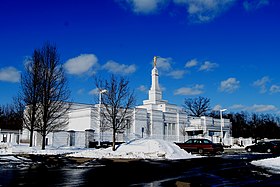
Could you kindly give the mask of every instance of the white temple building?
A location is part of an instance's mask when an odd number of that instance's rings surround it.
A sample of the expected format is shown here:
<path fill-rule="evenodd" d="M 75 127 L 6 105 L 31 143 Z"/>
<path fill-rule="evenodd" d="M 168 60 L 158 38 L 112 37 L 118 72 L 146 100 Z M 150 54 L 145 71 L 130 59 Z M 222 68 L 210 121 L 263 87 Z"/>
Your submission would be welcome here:
<path fill-rule="evenodd" d="M 131 127 L 122 133 L 117 134 L 117 142 L 123 142 L 138 138 L 147 138 L 145 137 L 164 139 L 173 142 L 182 142 L 193 136 L 204 136 L 216 140 L 215 137 L 220 137 L 222 131 L 223 138 L 230 137 L 230 128 L 231 124 L 229 120 L 225 119 L 223 121 L 223 129 L 221 132 L 221 123 L 220 119 L 214 119 L 207 117 L 196 118 L 188 116 L 184 110 L 176 105 L 167 103 L 169 102 L 162 99 L 162 92 L 159 86 L 159 76 L 156 64 L 156 56 L 154 59 L 154 66 L 151 75 L 151 87 L 149 91 L 148 100 L 143 100 L 143 105 L 137 106 L 133 109 L 134 111 L 133 121 Z M 73 104 L 69 113 L 69 125 L 63 130 L 48 134 L 47 139 L 47 145 L 57 146 L 55 147 L 64 146 L 89 147 L 92 143 L 101 142 L 110 142 L 112 139 L 112 132 L 108 131 L 102 132 L 100 128 L 100 122 L 98 115 L 99 104 L 94 105 L 73 103 Z M 34 133 L 34 145 L 41 145 L 40 137 L 38 133 Z M 26 141 L 29 137 L 29 133 L 26 129 L 21 137 Z"/>
<path fill-rule="evenodd" d="M 184 130 L 187 123 L 187 116 L 183 109 L 173 104 L 169 104 L 167 100 L 162 100 L 162 92 L 159 86 L 159 81 L 158 83 L 159 76 L 158 71 L 156 67 L 156 58 L 154 61 L 154 67 L 152 70 L 152 82 L 151 87 L 149 91 L 149 99 L 143 101 L 143 105 L 135 107 L 138 110 L 142 109 L 142 113 L 145 113 L 147 117 L 147 124 L 145 125 L 148 133 L 146 134 L 154 138 L 158 138 L 165 139 L 171 141 L 179 141 L 183 140 L 183 133 L 180 133 L 180 130 Z M 135 120 L 135 125 L 137 125 L 137 120 Z M 137 133 L 137 131 L 134 132 Z"/>

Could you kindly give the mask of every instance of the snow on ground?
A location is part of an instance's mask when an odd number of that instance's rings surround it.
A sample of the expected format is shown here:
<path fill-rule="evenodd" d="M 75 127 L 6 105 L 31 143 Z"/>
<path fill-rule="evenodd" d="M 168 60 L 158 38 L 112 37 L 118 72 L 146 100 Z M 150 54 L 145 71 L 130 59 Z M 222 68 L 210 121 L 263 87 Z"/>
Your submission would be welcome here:
<path fill-rule="evenodd" d="M 231 149 L 245 149 L 245 147 L 234 144 L 234 145 L 229 148 Z"/>
<path fill-rule="evenodd" d="M 40 146 L 29 147 L 29 144 L 20 144 L 18 145 L 5 145 L 7 146 L 3 149 L 0 149 L 0 156 L 2 157 L 6 155 L 14 155 L 27 154 L 31 154 L 52 155 L 67 154 L 77 152 L 83 150 L 85 150 L 85 148 L 69 147 L 61 147 L 57 148 L 57 147 L 46 146 L 46 149 L 42 151 Z"/>
<path fill-rule="evenodd" d="M 118 146 L 116 151 L 112 151 L 112 147 L 106 148 L 102 148 L 98 149 L 92 148 L 86 148 L 64 147 L 56 148 L 47 146 L 45 150 L 41 150 L 41 147 L 30 147 L 26 144 L 22 144 L 18 145 L 8 146 L 0 152 L 0 156 L 2 157 L 6 155 L 34 154 L 47 155 L 56 155 L 63 154 L 70 157 L 75 157 L 98 158 L 113 158 L 136 159 L 186 159 L 202 157 L 203 156 L 199 156 L 193 155 L 185 151 L 175 144 L 174 143 L 159 139 L 136 139 L 138 140 L 133 140 L 127 143 L 124 143 Z"/>
<path fill-rule="evenodd" d="M 116 151 L 112 151 L 111 147 L 104 149 L 87 150 L 76 153 L 70 154 L 68 156 L 73 157 L 77 157 L 98 158 L 113 158 L 136 159 L 184 159 L 197 158 L 201 156 L 196 156 L 189 153 L 185 151 L 178 146 L 173 143 L 169 142 L 159 139 L 137 139 L 139 140 L 134 140 L 127 143 L 122 144 L 118 147 Z"/>
<path fill-rule="evenodd" d="M 276 158 L 263 159 L 250 162 L 254 165 L 259 166 L 267 169 L 275 173 L 280 173 L 280 157 L 276 157 Z"/>
<path fill-rule="evenodd" d="M 68 147 L 56 147 L 46 146 L 46 149 L 42 151 L 40 146 L 36 147 L 29 147 L 28 145 L 24 144 L 22 145 L 16 145 L 11 147 L 11 151 L 9 151 L 13 154 L 30 154 L 47 155 L 58 155 L 71 153 L 78 152 L 82 150 L 85 150 L 86 148 Z"/>
<path fill-rule="evenodd" d="M 106 158 L 141 159 L 167 159 L 171 160 L 178 159 L 183 159 L 198 158 L 203 156 L 193 155 L 179 148 L 176 144 L 159 139 L 138 139 L 119 145 L 116 151 L 112 151 L 111 147 L 104 149 L 85 148 L 69 147 L 62 147 L 56 148 L 48 146 L 47 145 L 46 150 L 41 150 L 41 147 L 30 147 L 26 144 L 14 145 L 0 145 L 0 160 L 4 161 L 7 160 L 14 161 L 18 160 L 20 154 L 31 154 L 58 155 L 63 154 L 70 157 L 102 158 Z M 251 163 L 254 165 L 262 167 L 274 172 L 280 173 L 280 157 L 272 158 L 253 161 Z M 232 149 L 240 148 L 232 146 Z"/>

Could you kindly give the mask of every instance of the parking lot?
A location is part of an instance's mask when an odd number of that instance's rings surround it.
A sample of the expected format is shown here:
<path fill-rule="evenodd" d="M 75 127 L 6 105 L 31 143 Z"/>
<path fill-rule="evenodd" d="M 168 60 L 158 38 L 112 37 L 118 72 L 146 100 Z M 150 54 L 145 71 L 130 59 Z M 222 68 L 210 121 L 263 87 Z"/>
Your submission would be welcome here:
<path fill-rule="evenodd" d="M 69 161 L 65 158 L 53 156 L 49 158 L 37 155 L 35 159 L 39 160 L 42 164 L 37 166 L 32 163 L 28 169 L 18 167 L 4 168 L 0 170 L 0 181 L 3 186 L 16 186 L 20 184 L 22 186 L 36 186 L 44 181 L 41 186 L 169 186 L 261 186 L 280 186 L 280 175 L 271 172 L 263 168 L 252 165 L 250 161 L 280 156 L 272 153 L 248 153 L 242 149 L 226 149 L 223 154 L 215 155 L 206 155 L 202 158 L 198 158 L 181 160 L 155 160 L 141 159 L 137 160 L 121 159 L 117 160 L 113 159 L 96 159 L 73 162 L 73 160 Z M 111 180 L 104 180 L 104 176 L 108 176 Z M 51 176 L 46 181 L 44 176 Z M 56 166 L 56 162 L 60 162 Z M 51 168 L 48 166 L 55 166 Z"/>

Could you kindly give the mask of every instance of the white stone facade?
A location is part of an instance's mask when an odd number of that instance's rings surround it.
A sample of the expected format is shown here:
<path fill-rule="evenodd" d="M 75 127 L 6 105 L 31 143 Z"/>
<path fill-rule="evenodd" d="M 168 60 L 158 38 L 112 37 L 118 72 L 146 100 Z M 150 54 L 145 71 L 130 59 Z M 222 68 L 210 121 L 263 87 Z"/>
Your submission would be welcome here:
<path fill-rule="evenodd" d="M 0 143 L 16 144 L 19 144 L 20 142 L 21 131 L 19 130 L 14 130 L 4 129 L 0 129 Z"/>
<path fill-rule="evenodd" d="M 162 92 L 159 86 L 158 77 L 159 77 L 157 69 L 155 65 L 152 71 L 152 82 L 151 87 L 149 91 L 149 99 L 143 101 L 143 105 L 136 107 L 147 110 L 147 124 L 148 134 L 150 137 L 164 139 L 175 142 L 176 141 L 180 141 L 183 139 L 183 135 L 180 132 L 180 128 L 186 124 L 186 113 L 182 109 L 175 105 L 169 104 L 167 100 L 162 100 Z"/>
<path fill-rule="evenodd" d="M 231 127 L 232 125 L 229 119 L 218 119 L 210 117 L 203 116 L 201 117 L 196 117 L 188 116 L 188 122 L 186 128 L 187 136 L 188 138 L 193 137 L 198 137 L 200 136 L 207 137 L 213 141 L 216 142 L 227 142 L 229 138 L 230 140 L 231 134 Z M 228 144 L 232 144 L 230 143 L 225 143 Z"/>

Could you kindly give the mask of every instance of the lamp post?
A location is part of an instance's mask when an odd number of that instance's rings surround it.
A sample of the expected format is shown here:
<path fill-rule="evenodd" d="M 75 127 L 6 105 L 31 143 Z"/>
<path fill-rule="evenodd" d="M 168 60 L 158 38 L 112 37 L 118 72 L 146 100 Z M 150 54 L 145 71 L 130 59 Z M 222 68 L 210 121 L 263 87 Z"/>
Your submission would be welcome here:
<path fill-rule="evenodd" d="M 107 90 L 103 89 L 104 90 L 100 89 L 99 92 L 99 104 L 98 111 L 98 115 L 99 121 L 98 119 L 99 123 L 99 147 L 101 144 L 101 110 L 102 98 L 102 94 L 107 92 Z"/>
<path fill-rule="evenodd" d="M 222 129 L 224 125 L 223 117 L 222 116 L 222 112 L 226 111 L 228 109 L 220 109 L 220 117 L 221 123 L 220 121 L 221 127 L 221 132 L 220 137 L 221 135 L 221 140 L 220 140 L 222 144 L 223 134 L 223 129 Z"/>

